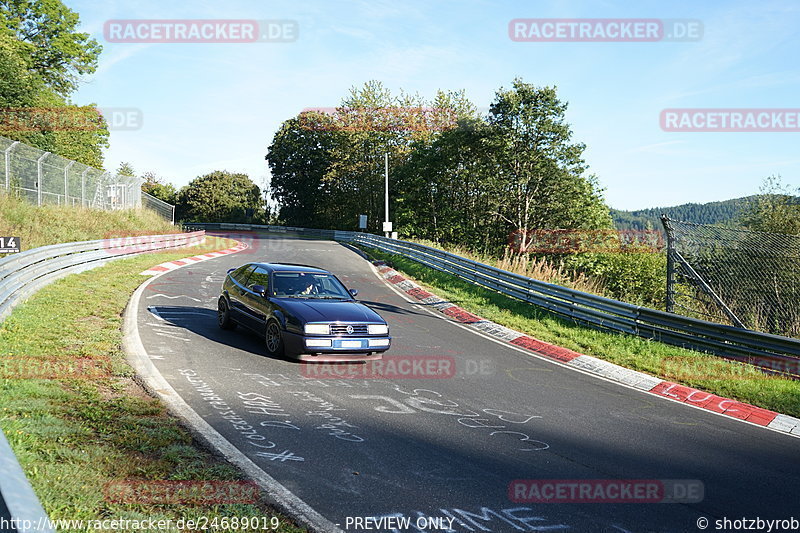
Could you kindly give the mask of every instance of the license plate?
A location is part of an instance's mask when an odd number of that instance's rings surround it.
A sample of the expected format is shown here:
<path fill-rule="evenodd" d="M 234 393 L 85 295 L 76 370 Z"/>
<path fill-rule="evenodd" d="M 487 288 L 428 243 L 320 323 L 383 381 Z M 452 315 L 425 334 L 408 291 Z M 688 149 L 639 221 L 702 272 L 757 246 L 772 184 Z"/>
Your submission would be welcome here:
<path fill-rule="evenodd" d="M 362 346 L 362 341 L 350 341 L 345 340 L 341 341 L 341 347 L 344 348 L 361 348 Z"/>

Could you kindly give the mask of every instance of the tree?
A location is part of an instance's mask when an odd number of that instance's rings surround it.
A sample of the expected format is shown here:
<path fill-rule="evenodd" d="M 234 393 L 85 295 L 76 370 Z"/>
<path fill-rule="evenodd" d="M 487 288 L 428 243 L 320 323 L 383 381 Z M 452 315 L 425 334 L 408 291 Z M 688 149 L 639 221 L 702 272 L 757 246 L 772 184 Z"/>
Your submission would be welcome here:
<path fill-rule="evenodd" d="M 280 204 L 279 219 L 289 226 L 324 227 L 328 224 L 319 218 L 323 209 L 322 204 L 329 199 L 324 196 L 323 180 L 330 167 L 331 159 L 329 153 L 333 145 L 333 140 L 330 132 L 318 131 L 304 126 L 298 118 L 293 118 L 284 122 L 275 136 L 266 156 L 272 175 L 270 186 L 272 197 Z"/>
<path fill-rule="evenodd" d="M 504 244 L 504 222 L 496 215 L 504 199 L 491 194 L 495 177 L 492 167 L 486 163 L 490 160 L 488 140 L 488 126 L 476 116 L 459 118 L 458 127 L 444 132 L 432 141 L 416 143 L 406 163 L 396 169 L 394 184 L 398 226 L 405 235 L 465 246 L 471 250 L 493 251 Z"/>
<path fill-rule="evenodd" d="M 59 0 L 0 0 L 0 24 L 12 33 L 16 40 L 20 55 L 29 58 L 28 69 L 37 74 L 40 79 L 58 95 L 67 96 L 77 89 L 79 76 L 95 72 L 99 55 L 103 47 L 88 34 L 75 31 L 80 21 L 78 14 L 69 9 Z"/>
<path fill-rule="evenodd" d="M 215 171 L 194 179 L 190 184 L 182 188 L 178 195 L 176 207 L 176 218 L 184 221 L 199 222 L 234 222 L 241 223 L 263 221 L 268 215 L 259 187 L 245 174 L 222 171 Z"/>
<path fill-rule="evenodd" d="M 461 91 L 438 91 L 430 106 L 420 96 L 401 93 L 397 97 L 376 80 L 352 89 L 339 108 L 323 113 L 305 113 L 282 124 L 267 156 L 273 173 L 272 191 L 281 206 L 282 218 L 292 223 L 354 230 L 358 214 L 367 214 L 369 231 L 380 231 L 384 213 L 384 154 L 389 152 L 391 213 L 399 233 L 494 253 L 504 248 L 511 233 L 518 231 L 525 237 L 531 229 L 584 229 L 609 228 L 612 222 L 595 177 L 589 174 L 582 156 L 585 145 L 571 142 L 572 133 L 564 117 L 567 105 L 559 101 L 554 88 L 538 88 L 516 79 L 511 90 L 499 90 L 487 121 Z"/>
<path fill-rule="evenodd" d="M 90 166 L 102 167 L 103 157 L 102 150 L 108 146 L 109 133 L 105 121 L 94 106 L 74 106 L 67 99 L 67 94 L 75 89 L 79 74 L 93 72 L 100 49 L 95 40 L 88 39 L 88 35 L 74 32 L 78 19 L 76 15 L 57 0 L 0 1 L 0 70 L 3 74 L 0 83 L 0 134 Z"/>
<path fill-rule="evenodd" d="M 131 176 L 131 177 L 135 176 L 135 172 L 133 168 L 130 163 L 126 162 L 121 162 L 116 172 L 118 175 Z"/>
<path fill-rule="evenodd" d="M 423 98 L 403 94 L 395 96 L 378 81 L 370 81 L 359 87 L 353 87 L 337 109 L 320 112 L 307 111 L 283 123 L 273 140 L 266 158 L 272 170 L 272 194 L 280 206 L 280 219 L 288 224 L 356 229 L 358 214 L 366 214 L 370 230 L 380 230 L 384 214 L 384 154 L 389 153 L 391 177 L 408 157 L 413 143 L 434 137 L 452 121 L 453 113 L 438 113 L 437 108 L 426 107 Z M 442 93 L 441 99 L 457 100 L 457 93 Z M 392 201 L 402 201 L 392 190 Z"/>
<path fill-rule="evenodd" d="M 15 42 L 12 32 L 4 27 L 0 26 L 0 71 L 2 75 L 0 79 L 0 108 L 12 108 L 35 105 L 36 98 L 44 86 L 43 82 L 34 74 L 29 71 L 29 64 L 19 52 L 19 45 Z"/>
<path fill-rule="evenodd" d="M 146 172 L 141 176 L 145 181 L 142 185 L 142 191 L 163 201 L 173 205 L 177 203 L 178 192 L 173 184 L 165 181 L 157 176 L 154 172 Z"/>
<path fill-rule="evenodd" d="M 756 231 L 800 235 L 800 187 L 793 192 L 788 185 L 784 184 L 780 175 L 775 175 L 765 178 L 760 188 L 760 194 L 751 198 L 742 215 L 742 223 L 746 228 Z"/>
<path fill-rule="evenodd" d="M 497 214 L 508 223 L 510 229 L 521 232 L 524 248 L 526 236 L 531 229 L 583 229 L 608 228 L 611 224 L 609 211 L 603 202 L 596 178 L 585 174 L 587 167 L 582 157 L 586 145 L 571 142 L 572 132 L 565 120 L 566 104 L 558 100 L 555 87 L 536 87 L 517 78 L 510 90 L 499 89 L 490 110 L 489 123 L 492 128 L 491 151 L 497 172 L 494 194 L 503 196 L 507 199 Z"/>

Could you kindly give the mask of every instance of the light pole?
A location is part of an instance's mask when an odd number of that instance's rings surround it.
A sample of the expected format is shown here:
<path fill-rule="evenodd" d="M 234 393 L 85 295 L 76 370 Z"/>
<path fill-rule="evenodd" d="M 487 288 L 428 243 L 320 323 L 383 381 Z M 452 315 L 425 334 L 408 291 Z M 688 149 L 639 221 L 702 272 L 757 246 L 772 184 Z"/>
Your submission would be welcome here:
<path fill-rule="evenodd" d="M 389 155 L 387 151 L 385 154 L 385 215 L 384 228 L 385 237 L 389 238 L 392 230 L 391 223 L 389 220 L 389 199 L 388 168 L 389 170 L 388 161 L 388 157 Z"/>

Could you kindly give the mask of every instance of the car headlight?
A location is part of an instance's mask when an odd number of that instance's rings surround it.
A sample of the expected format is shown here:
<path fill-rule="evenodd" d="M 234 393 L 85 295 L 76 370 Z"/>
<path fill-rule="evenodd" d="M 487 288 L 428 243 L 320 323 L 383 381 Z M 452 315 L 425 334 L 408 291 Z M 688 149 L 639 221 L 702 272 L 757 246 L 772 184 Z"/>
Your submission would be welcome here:
<path fill-rule="evenodd" d="M 382 324 L 368 324 L 368 333 L 371 335 L 388 335 L 388 325 Z"/>
<path fill-rule="evenodd" d="M 330 335 L 329 324 L 305 324 L 304 329 L 305 334 Z"/>

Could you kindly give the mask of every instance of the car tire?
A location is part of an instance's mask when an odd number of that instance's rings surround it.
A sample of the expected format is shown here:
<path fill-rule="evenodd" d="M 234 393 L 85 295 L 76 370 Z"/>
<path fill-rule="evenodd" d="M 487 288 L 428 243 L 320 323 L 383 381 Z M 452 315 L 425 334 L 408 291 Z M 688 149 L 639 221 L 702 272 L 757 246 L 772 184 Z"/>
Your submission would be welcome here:
<path fill-rule="evenodd" d="M 284 345 L 280 325 L 276 320 L 270 320 L 267 324 L 265 334 L 265 344 L 268 355 L 275 357 L 284 357 Z"/>
<path fill-rule="evenodd" d="M 237 324 L 231 319 L 230 310 L 226 298 L 220 297 L 218 301 L 217 321 L 220 329 L 227 330 L 232 330 L 236 328 Z"/>

